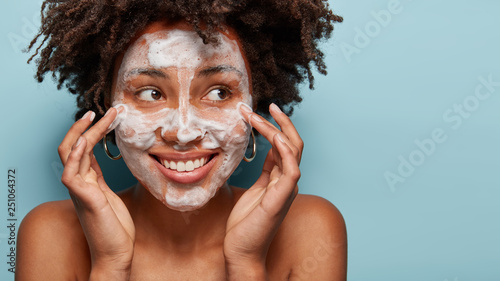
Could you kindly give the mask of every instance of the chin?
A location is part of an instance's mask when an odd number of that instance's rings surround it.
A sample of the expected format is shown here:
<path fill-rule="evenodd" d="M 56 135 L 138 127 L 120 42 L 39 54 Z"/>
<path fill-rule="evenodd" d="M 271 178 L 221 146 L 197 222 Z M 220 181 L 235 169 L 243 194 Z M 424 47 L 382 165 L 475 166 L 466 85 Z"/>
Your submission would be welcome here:
<path fill-rule="evenodd" d="M 170 209 L 183 212 L 197 210 L 203 207 L 213 198 L 224 182 L 220 186 L 219 184 L 206 187 L 192 185 L 186 186 L 186 184 L 180 184 L 172 182 L 168 182 L 166 185 L 159 188 L 155 187 L 150 188 L 146 186 L 150 193 Z"/>
<path fill-rule="evenodd" d="M 167 195 L 163 198 L 162 202 L 169 208 L 173 210 L 184 212 L 197 210 L 205 206 L 210 200 L 213 196 L 207 191 L 201 187 L 195 187 L 186 191 L 180 196 L 172 196 L 175 191 L 176 190 L 171 188 L 167 190 Z M 213 193 L 215 194 L 219 188 Z"/>

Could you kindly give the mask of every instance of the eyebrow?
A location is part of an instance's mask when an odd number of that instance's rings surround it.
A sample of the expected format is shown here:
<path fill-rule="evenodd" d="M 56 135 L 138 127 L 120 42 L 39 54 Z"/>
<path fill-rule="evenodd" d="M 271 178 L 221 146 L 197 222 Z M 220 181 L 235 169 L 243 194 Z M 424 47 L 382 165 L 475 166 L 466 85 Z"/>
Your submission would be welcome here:
<path fill-rule="evenodd" d="M 243 75 L 243 73 L 241 71 L 234 67 L 229 65 L 216 65 L 218 66 L 210 67 L 206 68 L 200 71 L 197 75 L 199 77 L 205 77 L 220 73 L 227 72 L 234 72 L 240 76 L 241 78 Z"/>
<path fill-rule="evenodd" d="M 154 69 L 136 68 L 137 69 L 133 69 L 126 74 L 131 75 L 145 75 L 155 77 L 157 77 L 169 79 L 170 77 L 165 73 L 159 70 Z"/>

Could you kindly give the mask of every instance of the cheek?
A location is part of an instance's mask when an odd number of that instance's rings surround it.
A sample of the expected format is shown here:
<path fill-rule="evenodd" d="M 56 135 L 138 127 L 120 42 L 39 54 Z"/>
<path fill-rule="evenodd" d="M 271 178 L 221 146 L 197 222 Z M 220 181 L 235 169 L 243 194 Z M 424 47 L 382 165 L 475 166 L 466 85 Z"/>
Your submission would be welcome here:
<path fill-rule="evenodd" d="M 212 148 L 219 147 L 223 150 L 229 150 L 240 149 L 247 144 L 250 127 L 236 110 L 223 109 L 217 109 L 216 112 L 205 112 L 199 115 L 205 118 L 199 118 L 198 122 L 204 125 L 206 133 L 203 143 L 205 148 Z"/>
<path fill-rule="evenodd" d="M 165 119 L 160 112 L 153 114 L 147 114 L 129 107 L 127 115 L 120 124 L 116 127 L 116 135 L 125 146 L 146 150 L 154 144 L 156 137 L 155 131 L 160 127 L 161 120 Z"/>

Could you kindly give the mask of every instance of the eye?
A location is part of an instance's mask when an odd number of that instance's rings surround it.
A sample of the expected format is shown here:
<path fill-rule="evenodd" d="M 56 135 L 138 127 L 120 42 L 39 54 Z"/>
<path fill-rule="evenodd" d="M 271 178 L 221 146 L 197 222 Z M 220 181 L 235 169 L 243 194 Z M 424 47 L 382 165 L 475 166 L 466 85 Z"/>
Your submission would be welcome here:
<path fill-rule="evenodd" d="M 149 102 L 160 100 L 162 97 L 161 93 L 159 91 L 152 89 L 147 89 L 143 90 L 140 90 L 136 95 L 137 98 L 144 101 L 151 101 Z"/>
<path fill-rule="evenodd" d="M 203 99 L 206 99 L 210 101 L 221 101 L 227 99 L 231 94 L 229 90 L 222 88 L 218 88 L 210 91 L 208 93 Z"/>

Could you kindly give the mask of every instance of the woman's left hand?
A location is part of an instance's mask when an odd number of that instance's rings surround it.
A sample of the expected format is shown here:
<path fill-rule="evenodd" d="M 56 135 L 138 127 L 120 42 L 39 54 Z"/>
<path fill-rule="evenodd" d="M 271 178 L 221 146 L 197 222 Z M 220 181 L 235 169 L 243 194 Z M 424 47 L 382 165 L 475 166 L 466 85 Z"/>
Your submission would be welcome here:
<path fill-rule="evenodd" d="M 245 106 L 240 106 L 240 111 L 246 120 L 264 137 L 272 144 L 272 148 L 268 152 L 261 175 L 254 185 L 245 192 L 234 207 L 227 221 L 224 250 L 228 275 L 232 277 L 232 273 L 238 274 L 238 280 L 244 280 L 244 275 L 257 280 L 257 275 L 265 277 L 265 260 L 270 243 L 286 215 L 298 191 L 297 183 L 300 177 L 299 165 L 303 148 L 303 142 L 291 121 L 276 105 L 272 104 L 269 111 L 281 130 L 260 116 L 252 112 Z M 248 275 L 241 271 L 247 271 Z"/>

